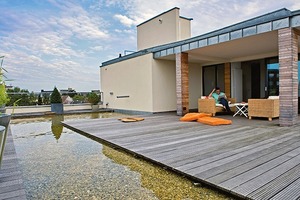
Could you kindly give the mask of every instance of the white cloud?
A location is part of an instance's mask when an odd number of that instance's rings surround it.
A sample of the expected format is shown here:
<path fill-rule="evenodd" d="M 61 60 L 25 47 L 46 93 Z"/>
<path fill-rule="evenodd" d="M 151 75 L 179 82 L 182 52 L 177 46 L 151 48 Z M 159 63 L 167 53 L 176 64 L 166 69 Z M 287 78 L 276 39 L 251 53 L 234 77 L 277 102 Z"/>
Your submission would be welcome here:
<path fill-rule="evenodd" d="M 138 24 L 159 14 L 165 11 L 175 7 L 181 8 L 179 13 L 183 16 L 193 18 L 192 25 L 192 31 L 193 35 L 196 35 L 214 30 L 257 16 L 285 7 L 289 9 L 300 9 L 300 4 L 298 0 L 275 1 L 269 0 L 262 1 L 258 0 L 215 0 L 211 1 L 201 0 L 192 0 L 188 1 L 180 0 L 166 0 L 162 1 L 158 0 L 147 1 L 141 0 L 131 0 L 127 1 L 123 0 L 118 2 L 118 6 L 122 5 L 126 11 L 123 15 L 132 20 Z M 114 1 L 108 5 L 116 5 L 117 3 Z"/>
<path fill-rule="evenodd" d="M 300 4 L 298 0 L 289 0 L 281 1 L 267 0 L 263 1 L 257 0 L 213 0 L 209 1 L 203 0 L 154 0 L 150 1 L 140 0 L 96 0 L 92 1 L 78 0 L 67 1 L 55 0 L 47 0 L 51 5 L 45 10 L 27 10 L 21 6 L 17 11 L 10 8 L 0 7 L 1 16 L 0 21 L 0 34 L 1 44 L 0 55 L 5 55 L 5 65 L 9 72 L 8 77 L 16 80 L 12 84 L 32 90 L 50 89 L 55 85 L 65 88 L 69 86 L 80 90 L 97 87 L 99 82 L 98 66 L 104 61 L 117 57 L 120 52 L 136 49 L 136 25 L 174 7 L 180 7 L 180 15 L 193 18 L 192 25 L 192 32 L 194 36 L 217 29 L 285 7 L 292 10 L 300 9 Z"/>
<path fill-rule="evenodd" d="M 133 26 L 131 25 L 136 25 L 136 22 L 128 17 L 124 15 L 119 14 L 115 14 L 117 15 L 114 15 L 114 18 L 118 20 L 124 25 L 128 27 Z"/>

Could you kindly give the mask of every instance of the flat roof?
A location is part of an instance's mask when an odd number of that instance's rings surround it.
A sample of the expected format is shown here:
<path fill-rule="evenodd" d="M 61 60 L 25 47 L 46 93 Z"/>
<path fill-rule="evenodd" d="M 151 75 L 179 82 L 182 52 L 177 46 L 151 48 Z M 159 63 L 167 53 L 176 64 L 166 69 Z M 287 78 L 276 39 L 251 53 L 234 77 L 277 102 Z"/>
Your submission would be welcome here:
<path fill-rule="evenodd" d="M 157 46 L 146 49 L 121 57 L 110 60 L 102 63 L 102 67 L 125 60 L 133 58 L 139 56 L 147 54 L 152 53 L 154 58 L 158 58 L 190 50 L 224 42 L 259 34 L 281 29 L 289 27 L 300 27 L 300 10 L 293 11 L 293 12 L 285 8 L 283 8 L 278 10 L 241 22 L 207 33 L 197 36 L 183 40 L 174 42 L 167 44 Z"/>
<path fill-rule="evenodd" d="M 164 12 L 149 19 L 145 21 L 140 24 L 137 25 L 137 27 L 142 25 L 154 19 L 167 13 L 171 11 L 176 9 L 179 10 L 181 9 L 177 7 L 175 7 L 171 9 Z M 181 16 L 178 17 L 188 20 L 193 20 L 193 18 L 189 18 Z"/>

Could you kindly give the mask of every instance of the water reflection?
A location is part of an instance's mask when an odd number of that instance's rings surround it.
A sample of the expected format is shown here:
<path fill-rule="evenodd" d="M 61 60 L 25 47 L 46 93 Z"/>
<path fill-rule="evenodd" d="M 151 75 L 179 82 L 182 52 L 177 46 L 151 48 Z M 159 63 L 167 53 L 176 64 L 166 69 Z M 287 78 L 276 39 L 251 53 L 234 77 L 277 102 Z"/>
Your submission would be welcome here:
<path fill-rule="evenodd" d="M 225 195 L 204 187 L 199 186 L 195 186 L 189 179 L 182 177 L 168 170 L 166 170 L 158 166 L 140 159 L 137 159 L 130 155 L 113 149 L 104 145 L 103 145 L 102 153 L 117 163 L 123 165 L 128 166 L 131 170 L 136 171 L 141 174 L 141 183 L 143 187 L 148 189 L 154 192 L 157 197 L 162 200 L 177 199 L 213 199 L 217 200 L 222 199 L 234 199 Z"/>
<path fill-rule="evenodd" d="M 51 130 L 56 140 L 58 141 L 61 136 L 61 135 L 63 131 L 63 126 L 61 122 L 64 121 L 64 115 L 55 115 L 51 117 L 53 118 L 52 119 Z"/>
<path fill-rule="evenodd" d="M 100 118 L 100 114 L 98 113 L 91 113 L 91 119 L 95 119 Z"/>

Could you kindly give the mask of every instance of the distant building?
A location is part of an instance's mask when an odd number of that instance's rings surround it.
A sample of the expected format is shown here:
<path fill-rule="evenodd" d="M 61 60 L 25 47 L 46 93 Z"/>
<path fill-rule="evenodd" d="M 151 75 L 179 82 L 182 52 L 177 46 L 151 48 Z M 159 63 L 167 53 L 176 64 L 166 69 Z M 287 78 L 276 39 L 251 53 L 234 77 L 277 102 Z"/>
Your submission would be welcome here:
<path fill-rule="evenodd" d="M 68 95 L 62 95 L 62 103 L 65 104 L 72 104 L 74 102 L 72 98 Z"/>

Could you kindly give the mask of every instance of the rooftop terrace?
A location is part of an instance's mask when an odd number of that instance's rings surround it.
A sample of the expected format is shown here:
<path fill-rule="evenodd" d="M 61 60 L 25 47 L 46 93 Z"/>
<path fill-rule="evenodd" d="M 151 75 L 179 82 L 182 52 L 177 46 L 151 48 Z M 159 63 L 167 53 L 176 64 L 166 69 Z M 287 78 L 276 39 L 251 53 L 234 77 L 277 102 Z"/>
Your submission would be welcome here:
<path fill-rule="evenodd" d="M 145 121 L 130 123 L 123 123 L 116 119 L 105 119 L 83 120 L 64 123 L 64 126 L 93 139 L 111 145 L 175 171 L 196 181 L 201 182 L 243 198 L 254 199 L 300 199 L 300 173 L 300 147 L 299 123 L 293 127 L 278 127 L 278 119 L 271 122 L 259 119 L 251 120 L 241 117 L 234 117 L 232 125 L 212 127 L 194 122 L 180 122 L 179 117 L 174 114 L 153 114 L 145 117 Z M 220 116 L 224 118 L 232 119 L 232 116 Z"/>

